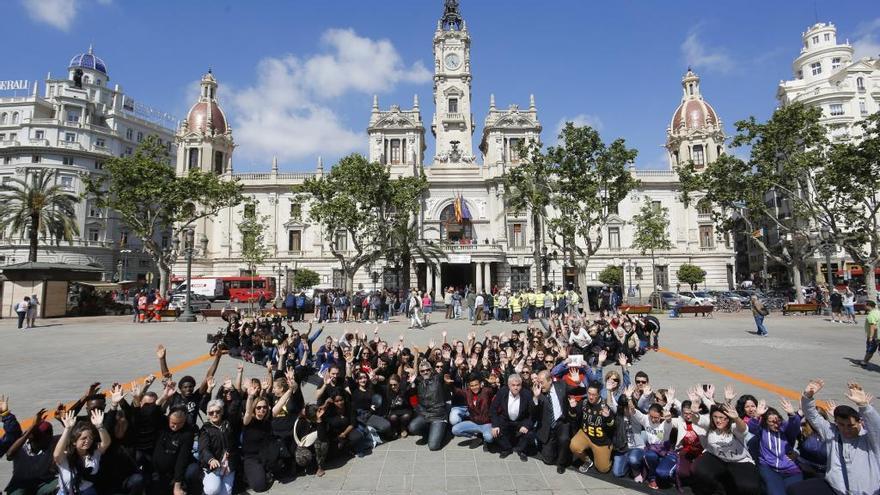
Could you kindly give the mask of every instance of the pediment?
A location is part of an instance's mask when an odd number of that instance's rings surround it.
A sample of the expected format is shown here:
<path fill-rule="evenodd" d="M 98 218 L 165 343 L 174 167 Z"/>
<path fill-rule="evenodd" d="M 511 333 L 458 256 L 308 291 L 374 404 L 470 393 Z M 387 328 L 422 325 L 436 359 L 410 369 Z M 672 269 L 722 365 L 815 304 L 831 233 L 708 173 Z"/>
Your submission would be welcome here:
<path fill-rule="evenodd" d="M 300 229 L 305 230 L 309 225 L 300 220 L 290 220 L 282 225 L 287 230 L 294 229 Z"/>
<path fill-rule="evenodd" d="M 416 127 L 415 123 L 403 114 L 394 113 L 384 117 L 377 122 L 374 127 L 381 128 L 407 128 Z"/>
<path fill-rule="evenodd" d="M 526 116 L 518 113 L 517 114 L 507 115 L 498 119 L 494 125 L 494 127 L 521 128 L 537 127 L 537 123 L 536 123 Z"/>
<path fill-rule="evenodd" d="M 462 90 L 455 86 L 450 86 L 452 87 L 447 88 L 443 93 L 445 97 L 454 96 L 463 96 L 464 94 Z"/>
<path fill-rule="evenodd" d="M 613 214 L 609 214 L 606 223 L 611 226 L 621 226 L 626 224 L 625 220 L 617 214 L 611 213 Z"/>

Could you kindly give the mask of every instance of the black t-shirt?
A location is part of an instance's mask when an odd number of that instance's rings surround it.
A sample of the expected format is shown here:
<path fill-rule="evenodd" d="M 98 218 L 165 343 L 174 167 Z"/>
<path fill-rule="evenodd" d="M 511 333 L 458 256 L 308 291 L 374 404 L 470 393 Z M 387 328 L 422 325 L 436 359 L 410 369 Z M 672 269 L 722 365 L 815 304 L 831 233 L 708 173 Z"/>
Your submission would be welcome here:
<path fill-rule="evenodd" d="M 271 421 L 272 433 L 276 436 L 284 438 L 292 436 L 293 427 L 296 420 L 304 406 L 304 398 L 299 386 L 296 391 L 291 394 L 286 404 L 279 413 L 273 416 Z M 270 402 L 273 408 L 278 398 L 270 396 Z"/>
<path fill-rule="evenodd" d="M 174 477 L 175 481 L 182 481 L 186 468 L 192 461 L 192 451 L 195 435 L 195 431 L 192 427 L 186 426 L 177 431 L 172 431 L 166 426 L 158 435 L 152 459 L 153 469 L 162 476 Z"/>
<path fill-rule="evenodd" d="M 832 306 L 842 306 L 842 295 L 839 293 L 835 292 L 830 295 L 830 302 Z"/>
<path fill-rule="evenodd" d="M 197 390 L 187 397 L 183 397 L 180 393 L 175 393 L 169 402 L 169 410 L 180 408 L 187 414 L 187 423 L 192 426 L 197 426 L 197 421 L 201 412 L 199 412 L 204 394 Z"/>
<path fill-rule="evenodd" d="M 246 457 L 253 457 L 259 455 L 263 446 L 267 444 L 272 438 L 272 423 L 268 416 L 262 420 L 252 418 L 250 424 L 242 426 L 242 454 Z"/>

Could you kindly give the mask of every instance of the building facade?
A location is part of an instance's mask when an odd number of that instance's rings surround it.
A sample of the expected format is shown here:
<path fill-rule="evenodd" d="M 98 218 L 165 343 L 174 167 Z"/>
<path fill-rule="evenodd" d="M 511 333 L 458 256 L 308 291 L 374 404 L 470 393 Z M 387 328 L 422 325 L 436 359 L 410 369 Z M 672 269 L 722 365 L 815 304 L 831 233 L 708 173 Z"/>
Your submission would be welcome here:
<path fill-rule="evenodd" d="M 111 85 L 107 65 L 90 48 L 87 52 L 75 55 L 70 61 L 65 78 L 54 78 L 49 73 L 41 89 L 35 80 L 27 96 L 0 97 L 0 181 L 6 182 L 13 178 L 23 179 L 37 169 L 53 169 L 57 171 L 56 181 L 64 189 L 76 195 L 83 193 L 85 188 L 81 175 L 102 176 L 104 163 L 109 158 L 130 155 L 145 137 L 154 135 L 167 145 L 170 153 L 175 136 L 172 118 L 141 105 L 123 92 L 118 84 Z M 76 224 L 80 234 L 70 243 L 63 241 L 56 245 L 41 239 L 37 261 L 95 266 L 103 269 L 105 279 L 146 280 L 148 273 L 156 273 L 150 257 L 142 252 L 140 240 L 128 234 L 127 229 L 108 211 L 97 207 L 93 201 L 85 199 L 76 206 Z M 0 266 L 28 261 L 28 239 L 0 231 Z"/>
<path fill-rule="evenodd" d="M 533 266 L 530 218 L 526 212 L 514 213 L 505 208 L 503 179 L 506 170 L 518 166 L 517 143 L 540 138 L 542 130 L 535 98 L 530 94 L 527 107 L 513 104 L 501 109 L 491 95 L 476 156 L 473 146 L 474 124 L 472 90 L 471 39 L 467 24 L 456 9 L 446 11 L 433 32 L 433 114 L 429 124 L 437 149 L 429 164 L 424 162 L 426 129 L 417 95 L 408 109 L 395 104 L 383 110 L 375 96 L 367 125 L 368 159 L 386 165 L 394 179 L 424 172 L 430 185 L 422 203 L 419 220 L 423 242 L 437 244 L 447 256 L 439 267 L 413 266 L 412 280 L 422 289 L 437 294 L 442 287 L 471 285 L 478 289 L 535 286 L 537 270 L 545 270 L 548 283 L 558 287 L 576 282 L 576 269 L 566 266 L 541 225 L 548 251 L 545 266 Z M 660 170 L 630 170 L 642 185 L 622 202 L 606 227 L 603 245 L 588 267 L 588 282 L 598 284 L 598 274 L 609 265 L 625 266 L 625 284 L 637 296 L 647 297 L 652 288 L 651 259 L 630 248 L 633 228 L 628 222 L 647 200 L 670 209 L 669 237 L 675 248 L 657 254 L 655 262 L 658 283 L 666 288 L 678 286 L 675 271 L 684 263 L 697 264 L 707 270 L 706 288 L 726 289 L 734 284 L 732 246 L 715 235 L 710 209 L 684 205 L 678 200 L 679 186 L 674 166 L 689 160 L 704 166 L 725 151 L 721 120 L 700 93 L 700 78 L 689 69 L 681 81 L 683 95 L 667 130 L 668 167 Z M 200 96 L 177 133 L 179 174 L 192 166 L 240 181 L 256 205 L 256 215 L 270 218 L 265 236 L 270 254 L 257 272 L 281 278 L 280 287 L 288 287 L 294 270 L 308 268 L 320 274 L 323 287 L 342 287 L 342 272 L 329 250 L 322 227 L 309 221 L 309 203 L 299 203 L 290 189 L 310 177 L 324 175 L 324 163 L 319 157 L 314 172 L 282 172 L 274 159 L 269 172 L 233 173 L 233 135 L 216 100 L 217 82 L 210 73 L 203 78 Z M 228 209 L 198 224 L 193 276 L 233 276 L 245 273 L 246 265 L 241 258 L 241 240 L 237 225 L 244 213 L 244 205 Z M 354 288 L 395 287 L 398 278 L 392 267 L 376 265 L 357 273 Z M 332 238 L 342 252 L 351 241 L 343 233 Z M 182 261 L 175 266 L 176 277 L 186 272 Z M 465 212 L 459 222 L 455 213 L 457 204 Z"/>

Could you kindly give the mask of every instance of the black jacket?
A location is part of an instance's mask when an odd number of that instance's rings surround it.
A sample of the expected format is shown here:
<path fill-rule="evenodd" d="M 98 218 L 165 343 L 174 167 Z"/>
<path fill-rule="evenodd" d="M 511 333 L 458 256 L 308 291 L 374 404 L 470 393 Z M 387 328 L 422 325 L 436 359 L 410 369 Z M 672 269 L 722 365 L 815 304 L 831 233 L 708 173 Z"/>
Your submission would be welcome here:
<path fill-rule="evenodd" d="M 428 420 L 447 420 L 446 398 L 447 394 L 442 374 L 434 373 L 427 380 L 420 377 L 416 378 L 415 386 L 419 399 L 418 412 L 424 416 Z"/>
<path fill-rule="evenodd" d="M 222 461 L 224 454 L 228 452 L 229 465 L 234 470 L 238 463 L 239 458 L 238 447 L 238 439 L 228 421 L 224 420 L 221 425 L 217 426 L 209 422 L 204 423 L 199 434 L 199 461 L 202 468 L 207 470 L 211 459 Z"/>
<path fill-rule="evenodd" d="M 558 423 L 567 422 L 568 418 L 567 411 L 568 406 L 567 397 L 567 389 L 570 387 L 563 381 L 557 381 L 552 384 L 550 391 L 546 394 L 542 393 L 538 398 L 538 403 L 535 407 L 534 417 L 538 421 L 537 436 L 538 440 L 543 443 L 548 442 L 551 434 L 551 430 L 554 418 L 552 400 L 549 394 L 556 394 L 561 411 L 561 416 L 558 420 Z"/>
<path fill-rule="evenodd" d="M 152 463 L 154 471 L 164 477 L 173 477 L 174 482 L 184 483 L 186 468 L 193 462 L 192 451 L 195 435 L 195 430 L 191 427 L 187 425 L 177 431 L 172 431 L 166 427 L 159 433 L 154 450 Z"/>
<path fill-rule="evenodd" d="M 521 389 L 519 396 L 519 413 L 515 421 L 511 420 L 508 411 L 508 401 L 510 393 L 508 387 L 504 386 L 498 392 L 495 396 L 490 407 L 490 415 L 493 427 L 498 427 L 503 428 L 508 426 L 512 423 L 520 427 L 525 427 L 530 430 L 533 429 L 534 423 L 532 417 L 533 407 L 533 400 L 531 391 L 525 388 Z"/>

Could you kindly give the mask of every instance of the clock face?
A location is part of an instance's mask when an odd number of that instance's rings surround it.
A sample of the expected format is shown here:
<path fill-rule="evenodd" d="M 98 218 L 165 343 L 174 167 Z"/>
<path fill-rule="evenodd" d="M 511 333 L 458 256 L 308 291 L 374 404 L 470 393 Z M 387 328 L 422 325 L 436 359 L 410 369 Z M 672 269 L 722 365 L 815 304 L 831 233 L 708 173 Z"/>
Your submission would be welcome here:
<path fill-rule="evenodd" d="M 445 56 L 445 64 L 446 68 L 452 70 L 456 69 L 460 66 L 461 60 L 458 54 L 452 53 Z"/>

